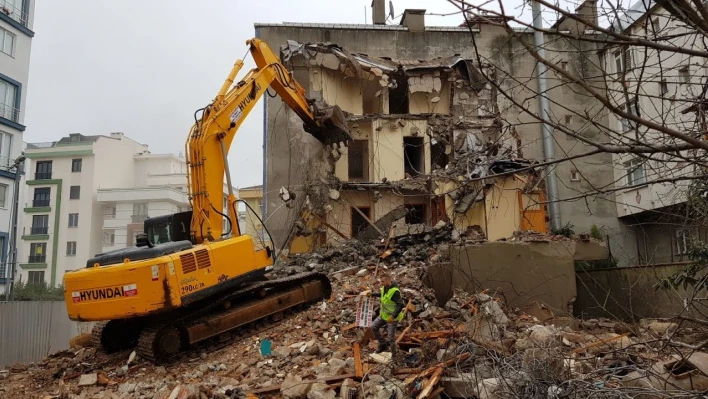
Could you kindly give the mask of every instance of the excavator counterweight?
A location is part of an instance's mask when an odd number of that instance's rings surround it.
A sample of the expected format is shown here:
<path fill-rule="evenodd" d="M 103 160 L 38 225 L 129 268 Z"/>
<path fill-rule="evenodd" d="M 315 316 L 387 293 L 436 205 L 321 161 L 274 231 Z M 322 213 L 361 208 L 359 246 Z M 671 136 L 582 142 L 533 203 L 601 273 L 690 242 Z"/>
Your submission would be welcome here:
<path fill-rule="evenodd" d="M 185 350 L 211 340 L 221 341 L 232 335 L 232 330 L 263 319 L 280 319 L 283 313 L 330 297 L 331 286 L 327 276 L 317 273 L 304 273 L 280 279 L 267 279 L 266 268 L 274 263 L 274 251 L 270 247 L 256 248 L 251 237 L 239 231 L 237 201 L 233 192 L 227 157 L 230 146 L 243 121 L 268 88 L 272 88 L 303 121 L 305 130 L 326 146 L 345 145 L 351 140 L 344 113 L 339 107 L 317 104 L 305 96 L 305 92 L 264 41 L 253 39 L 247 42 L 256 64 L 239 82 L 233 84 L 244 62 L 237 61 L 212 102 L 197 112 L 186 143 L 188 187 L 191 211 L 147 219 L 144 223 L 144 234 L 137 238 L 136 246 L 99 254 L 87 261 L 86 268 L 69 272 L 64 275 L 65 300 L 71 320 L 98 321 L 92 333 L 95 343 L 107 351 L 136 347 L 140 357 L 158 362 L 169 361 Z M 225 178 L 228 189 L 225 213 L 223 185 Z"/>

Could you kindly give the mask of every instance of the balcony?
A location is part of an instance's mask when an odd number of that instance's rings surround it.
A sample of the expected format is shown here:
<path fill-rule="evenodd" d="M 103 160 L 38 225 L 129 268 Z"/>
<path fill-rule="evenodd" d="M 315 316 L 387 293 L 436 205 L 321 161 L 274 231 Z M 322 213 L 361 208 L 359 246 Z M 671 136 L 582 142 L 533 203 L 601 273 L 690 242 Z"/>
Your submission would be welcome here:
<path fill-rule="evenodd" d="M 35 227 L 37 226 L 32 226 L 30 230 L 32 235 L 44 235 L 48 234 L 48 226 L 41 226 Z"/>
<path fill-rule="evenodd" d="M 48 199 L 34 199 L 32 203 L 32 207 L 48 207 L 50 204 L 50 200 Z"/>
<path fill-rule="evenodd" d="M 0 103 L 0 117 L 1 117 L 16 123 L 19 123 L 19 118 L 20 110 L 10 105 L 7 105 L 3 103 Z"/>
<path fill-rule="evenodd" d="M 52 172 L 36 172 L 35 175 L 35 180 L 48 180 L 52 179 Z"/>
<path fill-rule="evenodd" d="M 141 223 L 145 221 L 149 216 L 147 215 L 132 215 L 131 218 L 132 219 L 132 223 Z"/>
<path fill-rule="evenodd" d="M 28 25 L 28 14 L 14 4 L 8 1 L 4 0 L 0 0 L 0 11 L 14 20 L 26 28 Z"/>
<path fill-rule="evenodd" d="M 46 263 L 46 255 L 30 255 L 28 258 L 28 263 Z"/>

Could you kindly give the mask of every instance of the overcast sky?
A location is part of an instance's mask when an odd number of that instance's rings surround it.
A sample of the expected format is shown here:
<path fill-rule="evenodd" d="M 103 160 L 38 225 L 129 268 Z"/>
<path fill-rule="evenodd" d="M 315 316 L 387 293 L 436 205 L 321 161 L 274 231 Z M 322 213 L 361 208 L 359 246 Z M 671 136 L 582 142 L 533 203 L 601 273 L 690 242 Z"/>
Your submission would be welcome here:
<path fill-rule="evenodd" d="M 148 144 L 152 153 L 180 153 L 193 121 L 193 112 L 210 102 L 236 59 L 243 57 L 247 49 L 245 41 L 254 36 L 254 22 L 303 22 L 364 23 L 364 8 L 371 24 L 370 0 L 280 0 L 258 1 L 228 0 L 67 0 L 37 0 L 36 5 L 27 101 L 25 142 L 53 141 L 73 132 L 91 135 L 120 131 L 140 142 Z M 232 146 L 229 158 L 234 185 L 242 187 L 262 183 L 262 105 L 258 104 L 242 126 Z M 400 15 L 405 8 L 425 8 L 430 13 L 446 14 L 457 10 L 445 0 L 393 0 L 395 15 Z M 447 16 L 427 15 L 426 25 L 458 25 L 462 20 L 461 15 Z M 521 0 L 504 2 L 517 9 Z M 254 66 L 248 61 L 246 68 Z"/>

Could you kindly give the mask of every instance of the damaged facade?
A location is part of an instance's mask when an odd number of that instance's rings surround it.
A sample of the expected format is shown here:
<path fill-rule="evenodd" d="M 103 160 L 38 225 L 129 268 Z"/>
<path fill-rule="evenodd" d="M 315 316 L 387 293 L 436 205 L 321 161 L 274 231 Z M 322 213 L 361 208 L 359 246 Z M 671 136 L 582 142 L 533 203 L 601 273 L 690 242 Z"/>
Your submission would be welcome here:
<path fill-rule="evenodd" d="M 256 24 L 256 35 L 274 48 L 281 47 L 281 57 L 312 98 L 340 106 L 346 113 L 354 141 L 347 148 L 325 149 L 304 133 L 296 115 L 287 109 L 279 98 L 268 98 L 265 105 L 265 213 L 270 231 L 277 246 L 311 247 L 355 237 L 386 237 L 394 220 L 398 229 L 405 225 L 434 226 L 443 222 L 453 224 L 457 235 L 471 234 L 491 240 L 510 237 L 517 230 L 547 231 L 544 180 L 528 167 L 543 159 L 539 124 L 526 110 L 538 111 L 538 104 L 530 90 L 536 90 L 536 81 L 523 78 L 528 86 L 518 84 L 521 77 L 533 76 L 534 63 L 530 55 L 499 26 L 479 24 L 471 28 L 481 56 L 477 58 L 469 27 L 424 27 L 424 14 L 408 9 L 401 25 Z M 568 197 L 598 185 L 612 184 L 612 171 L 602 166 L 612 159 L 605 153 L 558 165 L 560 197 Z M 612 203 L 601 199 L 588 203 L 560 203 L 563 223 L 572 222 L 577 232 L 588 232 L 594 223 L 609 233 L 617 229 L 616 209 Z M 576 52 L 589 44 L 560 38 L 550 40 L 553 59 L 572 64 L 592 77 L 594 52 Z M 579 112 L 602 107 L 581 92 L 549 82 L 551 97 L 562 96 L 565 106 Z M 579 141 L 558 136 L 556 154 L 571 155 L 589 150 Z M 583 127 L 592 125 L 576 119 L 577 131 L 597 139 L 599 132 Z M 551 108 L 551 113 L 562 114 L 568 110 Z M 512 100 L 504 96 L 498 88 L 512 94 Z M 532 32 L 523 34 L 532 43 Z M 583 178 L 575 181 L 581 167 Z M 283 189 L 288 200 L 283 207 Z M 574 51 L 563 51 L 573 45 Z"/>

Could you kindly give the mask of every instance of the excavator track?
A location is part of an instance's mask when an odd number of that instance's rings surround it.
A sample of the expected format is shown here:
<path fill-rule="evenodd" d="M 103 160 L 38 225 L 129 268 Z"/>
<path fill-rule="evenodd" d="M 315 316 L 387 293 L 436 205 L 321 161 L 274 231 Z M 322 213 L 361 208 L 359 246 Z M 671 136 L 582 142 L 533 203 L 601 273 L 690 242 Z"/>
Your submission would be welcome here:
<path fill-rule="evenodd" d="M 103 321 L 96 323 L 92 330 L 92 342 L 94 346 L 102 348 L 108 353 L 116 352 L 123 349 L 127 349 L 135 346 L 140 335 L 142 324 L 140 320 L 131 319 L 133 320 L 117 320 Z"/>
<path fill-rule="evenodd" d="M 268 318 L 276 320 L 294 307 L 308 305 L 331 296 L 331 285 L 326 275 L 319 273 L 303 273 L 285 278 L 254 283 L 221 297 L 216 301 L 189 311 L 173 320 L 148 323 L 142 330 L 137 347 L 137 353 L 143 358 L 156 363 L 170 362 L 186 351 L 207 342 L 229 340 L 233 330 L 244 327 Z"/>

